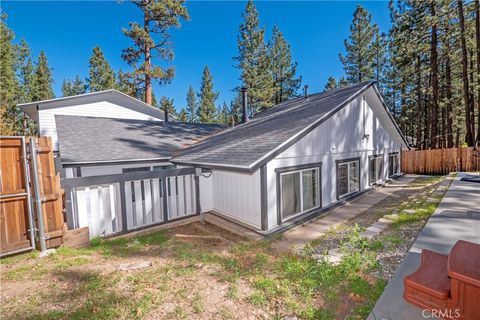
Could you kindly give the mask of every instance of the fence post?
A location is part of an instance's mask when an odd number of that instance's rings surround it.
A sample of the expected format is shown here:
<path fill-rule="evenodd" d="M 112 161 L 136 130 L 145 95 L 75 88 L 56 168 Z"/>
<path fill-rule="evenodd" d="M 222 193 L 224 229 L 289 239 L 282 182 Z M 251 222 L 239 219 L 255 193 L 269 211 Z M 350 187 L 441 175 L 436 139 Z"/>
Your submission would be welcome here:
<path fill-rule="evenodd" d="M 164 216 L 163 217 L 163 221 L 164 223 L 168 222 L 168 216 L 169 214 L 168 209 L 168 205 L 167 200 L 168 202 L 168 195 L 167 182 L 167 177 L 162 177 L 164 178 L 161 178 L 162 183 L 163 195 L 163 212 Z"/>
<path fill-rule="evenodd" d="M 32 173 L 34 185 L 35 197 L 36 211 L 38 224 L 39 234 L 39 239 L 41 251 L 44 252 L 46 251 L 46 244 L 44 224 L 42 209 L 42 197 L 40 187 L 38 174 L 37 153 L 37 140 L 33 137 L 30 141 L 30 147 L 32 163 Z"/>
<path fill-rule="evenodd" d="M 126 202 L 125 185 L 125 181 L 121 181 L 119 182 L 120 194 L 121 207 L 122 227 L 122 232 L 127 232 L 128 230 L 127 216 L 126 209 Z"/>

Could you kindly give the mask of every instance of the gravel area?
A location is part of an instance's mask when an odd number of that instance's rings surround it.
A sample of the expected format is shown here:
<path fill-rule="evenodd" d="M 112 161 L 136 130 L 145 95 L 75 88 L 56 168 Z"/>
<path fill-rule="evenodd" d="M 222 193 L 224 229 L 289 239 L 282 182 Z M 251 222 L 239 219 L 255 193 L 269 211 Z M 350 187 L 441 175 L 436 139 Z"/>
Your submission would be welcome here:
<path fill-rule="evenodd" d="M 329 231 L 320 238 L 312 243 L 312 248 L 314 253 L 325 253 L 329 250 L 340 247 L 347 237 L 352 234 L 352 228 L 357 224 L 362 230 L 374 223 L 384 216 L 391 214 L 400 213 L 402 209 L 414 206 L 420 207 L 431 195 L 440 196 L 433 191 L 442 191 L 442 196 L 447 188 L 438 187 L 445 178 L 437 179 L 430 177 L 419 177 L 406 187 L 400 191 L 396 192 L 365 211 L 347 223 Z M 400 225 L 396 228 L 391 226 L 387 227 L 379 236 L 369 241 L 374 242 L 380 240 L 383 247 L 375 251 L 377 254 L 377 260 L 380 267 L 372 271 L 371 275 L 388 281 L 395 272 L 399 265 L 410 249 L 419 233 L 425 224 L 427 220 L 426 218 L 421 220 Z"/>

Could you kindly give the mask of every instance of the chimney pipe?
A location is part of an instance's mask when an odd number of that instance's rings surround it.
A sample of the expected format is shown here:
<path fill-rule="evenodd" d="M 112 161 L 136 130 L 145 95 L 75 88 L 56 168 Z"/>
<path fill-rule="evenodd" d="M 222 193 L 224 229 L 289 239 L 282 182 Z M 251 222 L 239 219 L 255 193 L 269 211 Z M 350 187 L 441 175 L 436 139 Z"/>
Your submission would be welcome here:
<path fill-rule="evenodd" d="M 241 89 L 242 95 L 242 123 L 247 123 L 249 120 L 247 109 L 248 105 L 247 98 L 247 89 L 246 87 L 242 87 Z"/>
<path fill-rule="evenodd" d="M 165 119 L 165 123 L 168 122 L 168 118 L 169 114 L 168 113 L 168 109 L 165 109 L 164 114 Z"/>
<path fill-rule="evenodd" d="M 304 98 L 307 99 L 308 97 L 308 85 L 304 85 Z"/>

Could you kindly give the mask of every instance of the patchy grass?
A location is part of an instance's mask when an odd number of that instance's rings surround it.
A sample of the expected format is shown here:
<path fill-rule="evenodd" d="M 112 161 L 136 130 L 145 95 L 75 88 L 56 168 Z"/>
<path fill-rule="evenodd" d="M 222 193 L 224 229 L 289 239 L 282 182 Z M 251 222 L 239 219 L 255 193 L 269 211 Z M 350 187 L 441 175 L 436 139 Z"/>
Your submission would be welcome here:
<path fill-rule="evenodd" d="M 376 275 L 380 268 L 378 256 L 403 246 L 408 242 L 397 231 L 410 226 L 422 224 L 434 210 L 440 200 L 432 202 L 433 193 L 427 197 L 411 199 L 401 206 L 401 210 L 416 210 L 412 215 L 400 214 L 389 230 L 370 242 L 359 236 L 365 225 L 352 223 L 334 227 L 310 245 L 305 256 L 275 253 L 271 248 L 272 241 L 251 242 L 210 225 L 201 226 L 194 224 L 173 229 L 156 231 L 146 235 L 113 239 L 94 238 L 90 247 L 80 249 L 60 248 L 51 256 L 41 259 L 34 252 L 0 260 L 2 271 L 2 302 L 0 312 L 6 318 L 51 319 L 174 319 L 197 318 L 235 319 L 252 318 L 280 319 L 293 316 L 303 319 L 366 319 L 387 283 Z M 337 265 L 316 261 L 309 256 L 317 245 L 331 241 L 335 237 L 340 238 L 333 244 L 344 252 L 343 260 Z M 150 268 L 125 272 L 117 270 L 118 264 L 146 260 L 153 264 Z M 214 241 L 173 237 L 176 234 L 205 234 L 223 237 L 224 241 Z M 386 207 L 384 215 L 401 205 L 397 204 Z M 440 181 L 438 177 L 426 178 L 433 183 Z M 426 183 L 419 180 L 415 182 L 420 189 Z"/>

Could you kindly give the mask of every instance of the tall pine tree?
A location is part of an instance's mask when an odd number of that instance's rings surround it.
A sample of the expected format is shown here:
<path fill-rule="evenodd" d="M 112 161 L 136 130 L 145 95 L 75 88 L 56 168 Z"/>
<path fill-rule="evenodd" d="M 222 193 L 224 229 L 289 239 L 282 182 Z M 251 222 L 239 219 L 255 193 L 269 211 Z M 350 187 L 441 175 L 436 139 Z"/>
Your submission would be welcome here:
<path fill-rule="evenodd" d="M 14 37 L 14 33 L 6 24 L 7 15 L 3 12 L 1 13 L 0 32 L 1 45 L 0 48 L 0 117 L 2 123 L 0 131 L 0 135 L 13 135 L 17 133 L 18 127 L 18 123 L 15 103 L 16 105 L 16 93 L 18 89 L 18 84 L 15 75 L 15 48 L 13 43 Z"/>
<path fill-rule="evenodd" d="M 196 94 L 192 86 L 190 84 L 187 94 L 186 98 L 187 104 L 186 110 L 187 116 L 187 121 L 191 123 L 195 123 L 197 120 L 197 105 Z"/>
<path fill-rule="evenodd" d="M 168 121 L 172 121 L 172 117 L 176 117 L 176 113 L 174 104 L 174 100 L 172 99 L 167 98 L 166 96 L 162 96 L 157 106 L 157 108 L 158 108 L 164 112 L 166 117 L 168 117 Z"/>
<path fill-rule="evenodd" d="M 374 79 L 374 70 L 373 70 L 375 54 L 374 46 L 376 26 L 372 24 L 372 20 L 371 16 L 363 6 L 359 5 L 358 6 L 354 13 L 353 20 L 350 29 L 350 35 L 348 40 L 345 40 L 346 55 L 339 54 L 345 72 L 347 76 L 347 80 L 351 83 L 359 83 L 365 81 Z"/>
<path fill-rule="evenodd" d="M 184 4 L 184 0 L 171 1 L 157 0 L 136 0 L 131 2 L 142 11 L 143 19 L 143 23 L 130 22 L 129 29 L 123 29 L 124 34 L 134 42 L 134 46 L 124 49 L 121 57 L 130 65 L 134 68 L 133 72 L 129 73 L 129 76 L 136 79 L 143 84 L 146 103 L 152 105 L 152 80 L 156 80 L 160 83 L 167 83 L 173 79 L 175 70 L 172 65 L 155 65 L 153 59 L 157 57 L 165 62 L 172 62 L 174 55 L 170 31 L 171 27 L 180 28 L 180 19 L 190 19 L 187 10 Z M 154 34 L 158 35 L 158 39 L 154 39 Z"/>
<path fill-rule="evenodd" d="M 115 73 L 106 59 L 100 47 L 96 46 L 92 51 L 92 54 L 89 60 L 89 76 L 87 79 L 87 85 L 90 92 L 94 92 L 99 91 L 115 88 Z"/>
<path fill-rule="evenodd" d="M 273 105 L 275 92 L 274 82 L 270 70 L 270 61 L 267 47 L 264 37 L 264 27 L 260 28 L 259 16 L 258 12 L 252 0 L 249 0 L 246 7 L 245 13 L 242 14 L 243 21 L 239 29 L 239 34 L 237 40 L 239 54 L 234 59 L 238 62 L 237 67 L 241 70 L 240 79 L 242 82 L 242 86 L 248 88 L 248 96 L 249 104 L 254 113 L 258 112 Z"/>
<path fill-rule="evenodd" d="M 286 100 L 287 100 L 296 95 L 301 83 L 301 77 L 296 77 L 297 62 L 293 63 L 292 60 L 290 46 L 286 41 L 276 25 L 273 29 L 271 42 L 269 43 L 270 69 L 273 79 L 273 83 L 275 92 L 274 97 L 274 102 L 277 104 Z"/>
<path fill-rule="evenodd" d="M 337 82 L 335 78 L 331 76 L 328 79 L 326 84 L 324 88 L 324 91 L 328 91 L 333 90 L 337 88 Z"/>
<path fill-rule="evenodd" d="M 36 66 L 35 72 L 33 89 L 32 96 L 32 100 L 35 101 L 46 100 L 54 98 L 54 95 L 52 87 L 53 81 L 51 68 L 49 67 L 47 58 L 45 52 L 42 50 L 40 53 Z"/>
<path fill-rule="evenodd" d="M 203 72 L 201 83 L 200 90 L 198 94 L 199 102 L 198 104 L 197 115 L 199 122 L 204 123 L 211 123 L 215 122 L 215 117 L 216 111 L 215 102 L 218 97 L 219 93 L 214 91 L 213 84 L 213 77 L 210 72 L 208 66 L 205 66 Z"/>
<path fill-rule="evenodd" d="M 77 75 L 73 81 L 64 79 L 61 90 L 64 97 L 69 96 L 71 96 L 83 94 L 86 92 L 86 86 L 83 80 Z"/>

